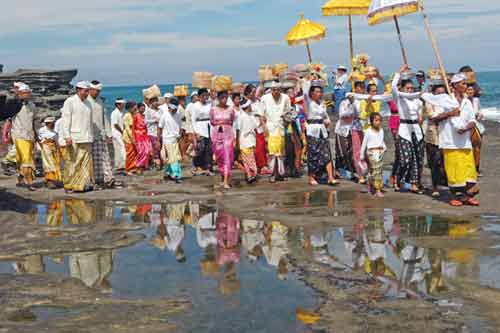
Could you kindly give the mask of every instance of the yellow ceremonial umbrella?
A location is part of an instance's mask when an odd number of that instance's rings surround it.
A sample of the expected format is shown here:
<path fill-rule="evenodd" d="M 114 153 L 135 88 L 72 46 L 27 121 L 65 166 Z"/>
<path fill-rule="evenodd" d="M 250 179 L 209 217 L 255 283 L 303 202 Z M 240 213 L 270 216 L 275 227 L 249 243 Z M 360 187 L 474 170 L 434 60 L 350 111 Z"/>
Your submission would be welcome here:
<path fill-rule="evenodd" d="M 354 57 L 354 52 L 352 30 L 352 15 L 367 15 L 370 6 L 371 0 L 329 0 L 322 8 L 322 12 L 324 16 L 348 16 L 349 37 L 350 49 L 350 60 L 351 64 Z"/>
<path fill-rule="evenodd" d="M 424 24 L 433 48 L 440 68 L 441 74 L 445 82 L 448 93 L 451 94 L 451 90 L 446 79 L 446 72 L 439 51 L 436 40 L 430 26 L 427 14 L 424 11 L 424 7 L 423 0 L 373 0 L 370 6 L 368 14 L 368 21 L 369 25 L 374 25 L 385 22 L 390 20 L 394 20 L 402 53 L 404 63 L 408 64 L 406 53 L 402 39 L 401 33 L 398 20 L 398 17 L 413 13 L 420 11 L 422 13 L 424 20 Z"/>
<path fill-rule="evenodd" d="M 373 0 L 370 6 L 368 14 L 368 21 L 369 25 L 374 25 L 385 22 L 390 20 L 394 20 L 400 44 L 403 60 L 406 65 L 408 63 L 407 57 L 402 38 L 398 20 L 398 17 L 417 12 L 419 8 L 419 0 Z"/>
<path fill-rule="evenodd" d="M 309 42 L 315 40 L 320 40 L 326 36 L 326 27 L 318 23 L 316 23 L 304 18 L 304 16 L 301 12 L 300 19 L 296 25 L 289 31 L 286 37 L 289 46 L 292 46 L 301 44 L 305 44 L 308 53 L 309 63 L 312 63 L 312 58 L 310 49 Z"/>

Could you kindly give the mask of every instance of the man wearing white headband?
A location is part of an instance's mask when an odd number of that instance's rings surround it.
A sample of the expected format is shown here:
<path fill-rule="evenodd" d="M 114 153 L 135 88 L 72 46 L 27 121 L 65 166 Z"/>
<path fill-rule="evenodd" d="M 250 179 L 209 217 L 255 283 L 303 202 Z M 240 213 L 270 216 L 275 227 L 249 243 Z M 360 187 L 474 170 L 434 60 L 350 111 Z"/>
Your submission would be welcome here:
<path fill-rule="evenodd" d="M 65 165 L 65 172 L 64 187 L 67 193 L 78 192 L 92 191 L 94 182 L 93 175 L 92 146 L 94 140 L 93 129 L 93 121 L 92 106 L 87 99 L 91 83 L 83 81 L 76 84 L 76 94 L 70 97 L 66 100 L 62 109 L 62 134 L 66 144 Z"/>
<path fill-rule="evenodd" d="M 33 182 L 34 171 L 35 167 L 33 159 L 33 150 L 36 139 L 36 133 L 34 125 L 34 115 L 36 111 L 35 105 L 30 101 L 31 95 L 31 90 L 28 85 L 21 83 L 17 86 L 17 94 L 22 103 L 21 109 L 12 119 L 11 135 L 15 145 L 16 151 L 16 160 L 18 171 L 18 177 L 17 186 L 26 186 L 30 191 L 34 191 Z"/>
<path fill-rule="evenodd" d="M 269 167 L 272 173 L 269 182 L 274 183 L 278 177 L 278 179 L 283 180 L 285 176 L 284 158 L 285 154 L 285 132 L 283 115 L 291 109 L 291 102 L 289 97 L 285 94 L 281 93 L 281 86 L 279 82 L 273 81 L 269 87 L 271 88 L 271 93 L 267 94 L 262 97 L 263 112 L 265 120 L 266 128 L 269 134 L 268 143 L 269 163 Z"/>
<path fill-rule="evenodd" d="M 446 112 L 438 116 L 441 120 L 439 127 L 439 147 L 443 149 L 444 159 L 444 165 L 448 180 L 448 185 L 452 193 L 452 199 L 449 203 L 453 206 L 461 206 L 465 205 L 478 206 L 480 202 L 474 198 L 479 192 L 479 187 L 477 183 L 477 172 L 474 159 L 471 138 L 471 131 L 475 128 L 476 124 L 475 115 L 472 104 L 469 99 L 465 97 L 465 92 L 467 88 L 466 76 L 462 74 L 458 74 L 452 77 L 451 83 L 454 91 L 454 98 L 459 106 L 457 109 Z"/>
<path fill-rule="evenodd" d="M 103 85 L 98 81 L 92 81 L 90 87 L 89 95 L 87 99 L 92 107 L 94 141 L 92 147 L 92 151 L 95 185 L 100 188 L 104 186 L 109 187 L 113 187 L 114 180 L 108 147 L 108 143 L 112 143 L 110 124 L 106 116 L 107 112 L 103 101 L 100 95 Z"/>
<path fill-rule="evenodd" d="M 126 101 L 120 97 L 115 100 L 115 108 L 111 114 L 112 139 L 113 143 L 114 153 L 114 167 L 117 172 L 124 172 L 125 166 L 126 151 L 122 136 L 124 128 L 123 115 L 123 110 L 125 109 Z"/>

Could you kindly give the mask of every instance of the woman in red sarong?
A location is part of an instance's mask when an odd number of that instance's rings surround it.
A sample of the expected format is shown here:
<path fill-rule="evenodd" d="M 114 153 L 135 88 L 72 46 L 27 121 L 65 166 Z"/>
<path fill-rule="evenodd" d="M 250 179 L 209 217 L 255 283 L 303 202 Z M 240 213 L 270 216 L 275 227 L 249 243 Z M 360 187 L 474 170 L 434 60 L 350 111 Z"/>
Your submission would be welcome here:
<path fill-rule="evenodd" d="M 135 145 L 137 153 L 136 166 L 139 173 L 149 168 L 150 157 L 151 147 L 151 142 L 147 130 L 147 126 L 145 122 L 144 114 L 145 110 L 145 104 L 139 104 L 138 112 L 134 115 L 133 120 L 133 132 L 135 140 Z"/>

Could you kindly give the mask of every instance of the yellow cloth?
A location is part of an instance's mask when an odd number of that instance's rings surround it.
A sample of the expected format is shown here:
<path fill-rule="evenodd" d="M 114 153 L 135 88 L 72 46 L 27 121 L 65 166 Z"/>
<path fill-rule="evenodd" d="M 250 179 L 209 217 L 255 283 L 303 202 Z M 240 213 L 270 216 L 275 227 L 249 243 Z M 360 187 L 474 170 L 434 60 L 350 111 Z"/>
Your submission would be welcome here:
<path fill-rule="evenodd" d="M 477 183 L 477 173 L 472 149 L 444 149 L 444 164 L 449 186 L 452 187 L 464 187 L 468 183 Z"/>
<path fill-rule="evenodd" d="M 180 152 L 179 145 L 178 143 L 173 143 L 171 144 L 164 144 L 162 148 L 161 155 L 161 157 L 164 163 L 169 164 L 173 164 L 182 160 L 182 157 Z"/>
<path fill-rule="evenodd" d="M 284 156 L 285 146 L 285 137 L 283 136 L 278 135 L 276 136 L 270 135 L 268 139 L 268 151 L 269 155 L 274 156 Z"/>
<path fill-rule="evenodd" d="M 68 219 L 68 223 L 71 225 L 79 225 L 90 224 L 96 222 L 96 212 L 95 208 L 85 201 L 83 200 L 72 199 L 64 201 L 65 203 Z"/>
<path fill-rule="evenodd" d="M 41 145 L 41 153 L 46 182 L 47 181 L 53 181 L 58 182 L 62 181 L 60 166 L 60 157 L 58 149 L 56 144 L 54 140 L 45 140 Z"/>
<path fill-rule="evenodd" d="M 122 138 L 125 144 L 131 144 L 133 141 L 133 133 L 132 129 L 133 123 L 133 118 L 132 113 L 128 112 L 124 115 L 123 120 L 124 126 Z"/>
<path fill-rule="evenodd" d="M 370 122 L 370 118 L 371 114 L 376 113 L 380 113 L 381 108 L 383 104 L 379 101 L 374 101 L 369 105 L 366 99 L 360 102 L 360 115 L 359 117 L 363 125 L 363 129 L 366 130 L 371 127 Z"/>
<path fill-rule="evenodd" d="M 68 177 L 64 179 L 64 188 L 67 190 L 71 190 L 79 192 L 83 192 L 86 186 L 92 185 L 93 181 L 93 171 L 92 148 L 92 143 L 76 143 L 69 147 L 66 147 L 67 151 L 67 160 L 65 160 L 65 174 Z"/>
<path fill-rule="evenodd" d="M 64 184 L 68 183 L 68 178 L 69 168 L 71 164 L 71 154 L 68 154 L 70 150 L 66 147 L 60 146 L 62 147 L 59 147 L 61 159 L 64 161 L 62 180 Z"/>
<path fill-rule="evenodd" d="M 19 168 L 34 168 L 33 155 L 33 145 L 34 147 L 33 141 L 21 139 L 15 139 L 16 155 L 16 162 Z"/>
<path fill-rule="evenodd" d="M 54 226 L 52 227 L 61 226 L 63 223 L 63 206 L 62 201 L 55 201 L 48 205 L 47 211 L 46 224 L 49 226 Z"/>
<path fill-rule="evenodd" d="M 20 139 L 15 139 L 16 156 L 16 160 L 19 176 L 23 177 L 27 184 L 31 184 L 33 182 L 34 174 L 33 149 L 34 145 L 32 141 L 28 140 Z"/>
<path fill-rule="evenodd" d="M 252 147 L 248 148 L 241 148 L 240 151 L 242 155 L 246 156 L 250 156 L 255 154 L 255 147 Z"/>

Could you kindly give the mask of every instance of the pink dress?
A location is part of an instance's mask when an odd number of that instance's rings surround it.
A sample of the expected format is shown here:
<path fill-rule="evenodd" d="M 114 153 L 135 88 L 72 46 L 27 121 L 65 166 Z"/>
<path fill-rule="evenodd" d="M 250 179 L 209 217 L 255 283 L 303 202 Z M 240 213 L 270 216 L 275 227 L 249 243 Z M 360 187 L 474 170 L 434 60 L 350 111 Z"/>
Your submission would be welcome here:
<path fill-rule="evenodd" d="M 210 112 L 211 137 L 212 149 L 215 155 L 220 174 L 226 176 L 231 176 L 232 168 L 234 161 L 234 146 L 235 140 L 233 128 L 233 124 L 235 119 L 235 113 L 233 108 L 229 107 L 225 109 L 218 107 L 213 107 Z"/>
<path fill-rule="evenodd" d="M 389 118 L 389 127 L 393 136 L 397 135 L 398 131 L 399 131 L 400 117 L 399 117 L 397 105 L 395 101 L 391 101 L 388 103 L 391 114 Z"/>
<path fill-rule="evenodd" d="M 228 214 L 223 213 L 217 218 L 216 227 L 216 233 L 218 246 L 217 253 L 217 261 L 220 266 L 231 262 L 236 263 L 240 261 L 240 223 L 238 219 Z"/>
<path fill-rule="evenodd" d="M 151 147 L 151 142 L 147 132 L 147 128 L 143 114 L 138 113 L 134 115 L 132 128 L 136 144 L 137 156 L 136 166 L 146 169 L 149 168 L 150 153 Z"/>

